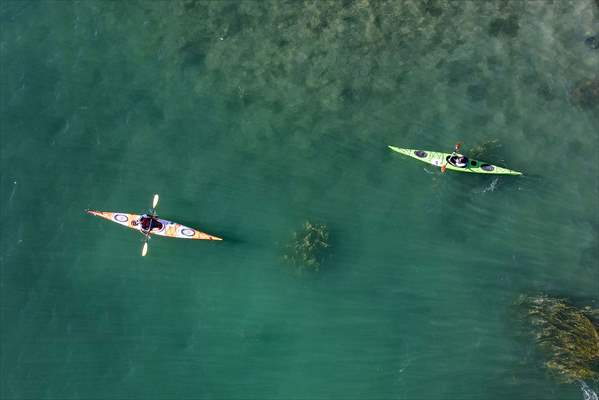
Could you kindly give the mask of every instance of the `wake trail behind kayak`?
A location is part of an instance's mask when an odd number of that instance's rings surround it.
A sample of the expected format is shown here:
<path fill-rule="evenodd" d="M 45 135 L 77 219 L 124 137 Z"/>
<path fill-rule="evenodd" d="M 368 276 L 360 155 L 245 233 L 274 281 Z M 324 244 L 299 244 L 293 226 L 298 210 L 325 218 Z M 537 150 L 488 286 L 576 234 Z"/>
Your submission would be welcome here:
<path fill-rule="evenodd" d="M 596 392 L 587 385 L 584 381 L 580 381 L 580 386 L 583 396 L 583 400 L 599 400 L 599 398 Z"/>

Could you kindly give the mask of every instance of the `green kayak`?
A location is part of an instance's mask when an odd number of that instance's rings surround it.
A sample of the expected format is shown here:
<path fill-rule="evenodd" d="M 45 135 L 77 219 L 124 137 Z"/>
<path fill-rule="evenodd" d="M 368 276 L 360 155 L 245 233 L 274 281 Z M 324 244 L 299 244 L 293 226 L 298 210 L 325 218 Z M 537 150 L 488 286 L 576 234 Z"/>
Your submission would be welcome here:
<path fill-rule="evenodd" d="M 432 165 L 439 167 L 445 164 L 447 170 L 457 171 L 471 173 L 505 175 L 523 175 L 520 172 L 497 166 L 481 161 L 470 159 L 461 155 L 455 156 L 449 153 L 434 152 L 422 150 L 409 149 L 392 146 L 388 146 L 391 150 L 419 160 Z"/>

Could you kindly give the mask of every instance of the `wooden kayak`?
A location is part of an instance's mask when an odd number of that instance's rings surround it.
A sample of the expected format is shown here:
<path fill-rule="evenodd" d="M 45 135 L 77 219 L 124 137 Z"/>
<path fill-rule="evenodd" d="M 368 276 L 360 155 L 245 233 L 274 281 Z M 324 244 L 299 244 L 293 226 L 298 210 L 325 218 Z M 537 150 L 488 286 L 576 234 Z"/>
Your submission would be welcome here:
<path fill-rule="evenodd" d="M 152 229 L 150 233 L 151 235 L 155 235 L 174 238 L 204 240 L 222 240 L 221 238 L 211 235 L 190 227 L 164 219 L 157 218 L 161 225 L 161 227 Z M 137 223 L 141 216 L 142 215 L 119 212 L 107 212 L 103 211 L 85 210 L 88 214 L 100 217 L 138 231 L 144 234 L 141 227 L 141 224 Z"/>

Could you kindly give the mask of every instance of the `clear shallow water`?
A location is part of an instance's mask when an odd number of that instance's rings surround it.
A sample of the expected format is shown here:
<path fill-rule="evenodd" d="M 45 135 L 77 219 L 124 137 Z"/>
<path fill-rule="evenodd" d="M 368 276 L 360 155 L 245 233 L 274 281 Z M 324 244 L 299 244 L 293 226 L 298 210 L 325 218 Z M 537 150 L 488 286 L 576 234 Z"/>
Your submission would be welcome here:
<path fill-rule="evenodd" d="M 519 398 L 582 398 L 578 385 L 560 385 L 547 375 L 535 345 L 518 336 L 511 305 L 520 293 L 548 292 L 591 302 L 599 302 L 597 197 L 598 193 L 597 109 L 580 109 L 569 96 L 577 81 L 598 77 L 599 53 L 583 46 L 585 35 L 599 31 L 596 4 L 579 2 L 435 3 L 429 8 L 418 2 L 210 3 L 147 2 L 122 6 L 116 3 L 3 2 L 0 8 L 1 27 L 2 169 L 2 328 L 0 377 L 2 398 Z M 148 206 L 154 192 L 161 193 L 160 215 L 226 238 L 222 244 L 152 239 L 149 258 L 140 258 L 141 240 L 132 232 L 81 213 L 84 208 L 138 212 Z M 444 174 L 388 152 L 386 144 L 442 151 L 463 140 L 467 149 L 495 138 L 501 145 L 486 158 L 526 173 L 521 179 Z M 283 243 L 307 219 L 326 223 L 332 232 L 332 257 L 318 275 L 294 275 L 281 261 Z"/>

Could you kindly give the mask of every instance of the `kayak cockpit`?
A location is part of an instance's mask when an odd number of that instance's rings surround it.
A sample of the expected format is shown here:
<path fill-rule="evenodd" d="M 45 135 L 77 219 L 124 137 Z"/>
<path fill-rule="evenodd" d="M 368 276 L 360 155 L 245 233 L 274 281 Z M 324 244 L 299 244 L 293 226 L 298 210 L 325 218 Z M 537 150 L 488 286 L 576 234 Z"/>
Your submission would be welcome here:
<path fill-rule="evenodd" d="M 449 155 L 446 157 L 446 161 L 453 166 L 457 168 L 465 168 L 468 166 L 469 160 L 468 158 L 462 155 Z M 475 166 L 476 161 L 473 161 L 473 162 Z"/>
<path fill-rule="evenodd" d="M 164 227 L 163 223 L 159 219 L 155 217 L 144 214 L 138 220 L 133 223 L 134 226 L 139 225 L 142 231 L 146 232 L 157 231 L 161 231 Z"/>

